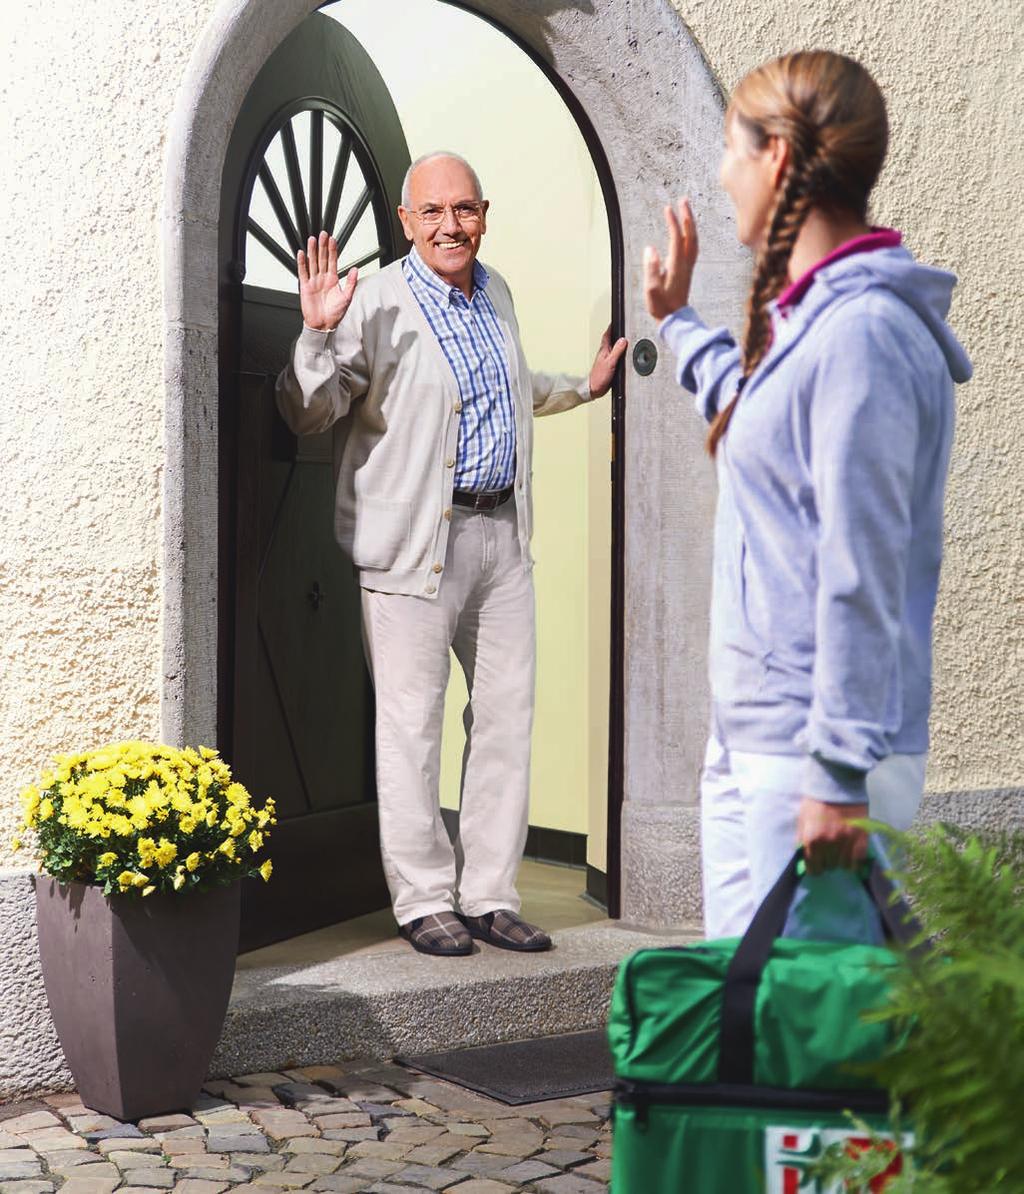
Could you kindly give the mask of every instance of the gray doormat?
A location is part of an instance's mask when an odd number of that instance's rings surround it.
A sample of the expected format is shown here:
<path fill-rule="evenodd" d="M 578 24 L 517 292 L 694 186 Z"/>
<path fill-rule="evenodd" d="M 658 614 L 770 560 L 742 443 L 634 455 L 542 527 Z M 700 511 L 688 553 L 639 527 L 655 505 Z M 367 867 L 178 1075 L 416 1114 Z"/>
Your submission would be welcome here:
<path fill-rule="evenodd" d="M 507 1043 L 397 1058 L 398 1064 L 459 1085 L 510 1105 L 516 1105 L 611 1090 L 613 1078 L 613 1067 L 605 1030 L 601 1029 Z"/>

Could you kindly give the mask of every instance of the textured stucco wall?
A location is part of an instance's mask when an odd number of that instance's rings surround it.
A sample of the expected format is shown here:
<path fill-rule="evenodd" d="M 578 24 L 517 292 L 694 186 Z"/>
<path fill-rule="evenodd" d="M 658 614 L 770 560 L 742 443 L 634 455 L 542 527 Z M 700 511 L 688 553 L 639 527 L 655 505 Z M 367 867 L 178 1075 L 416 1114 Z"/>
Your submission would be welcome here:
<path fill-rule="evenodd" d="M 160 284 L 160 221 L 167 125 L 181 79 L 212 4 L 117 0 L 97 6 L 30 0 L 6 6 L 0 18 L 2 101 L 0 157 L 6 162 L 0 218 L 5 393 L 0 408 L 0 467 L 4 496 L 0 514 L 0 865 L 9 861 L 17 793 L 55 750 L 83 747 L 109 738 L 159 735 L 161 508 L 164 324 Z"/>
<path fill-rule="evenodd" d="M 37 950 L 34 887 L 23 874 L 0 872 L 0 978 L 0 1103 L 6 1098 L 68 1087 L 72 1082 L 48 1012 L 46 996 Z"/>
<path fill-rule="evenodd" d="M 975 361 L 975 380 L 958 390 L 958 426 L 947 504 L 946 554 L 935 636 L 935 687 L 928 789 L 932 792 L 975 791 L 1024 785 L 1024 418 L 1020 398 L 1024 343 L 1024 238 L 1024 137 L 1019 116 L 1024 89 L 1024 46 L 1019 7 L 996 0 L 965 6 L 953 0 L 875 0 L 752 0 L 744 4 L 705 0 L 672 0 L 726 91 L 762 59 L 796 48 L 829 48 L 854 55 L 871 69 L 887 95 L 892 125 L 891 153 L 876 195 L 875 218 L 903 229 L 908 246 L 921 258 L 956 272 L 961 279 L 950 319 Z"/>

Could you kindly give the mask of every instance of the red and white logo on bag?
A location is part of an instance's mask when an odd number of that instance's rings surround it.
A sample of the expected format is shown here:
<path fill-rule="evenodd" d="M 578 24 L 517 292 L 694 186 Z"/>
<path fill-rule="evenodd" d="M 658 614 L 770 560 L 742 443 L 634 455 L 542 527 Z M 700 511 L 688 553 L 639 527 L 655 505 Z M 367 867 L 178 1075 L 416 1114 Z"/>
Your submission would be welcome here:
<path fill-rule="evenodd" d="M 893 1154 L 892 1161 L 884 1173 L 869 1183 L 872 1194 L 885 1191 L 889 1179 L 902 1172 L 902 1155 L 899 1149 L 908 1147 L 912 1142 L 911 1134 L 904 1134 L 899 1144 L 892 1135 L 878 1133 L 881 1143 L 876 1145 L 870 1138 L 854 1130 L 836 1129 L 794 1128 L 779 1126 L 765 1128 L 765 1194 L 843 1194 L 842 1183 L 825 1183 L 808 1173 L 812 1166 L 821 1159 L 826 1150 L 841 1141 L 848 1151 L 859 1154 L 875 1147 L 883 1147 Z"/>

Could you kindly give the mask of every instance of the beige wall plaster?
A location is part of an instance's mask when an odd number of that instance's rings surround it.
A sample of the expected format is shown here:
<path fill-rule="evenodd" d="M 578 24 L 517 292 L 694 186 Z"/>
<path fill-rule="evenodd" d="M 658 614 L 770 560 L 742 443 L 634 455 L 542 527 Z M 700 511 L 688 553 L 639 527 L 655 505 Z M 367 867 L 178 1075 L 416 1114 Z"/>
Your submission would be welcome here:
<path fill-rule="evenodd" d="M 1019 113 L 1024 90 L 1024 38 L 1019 7 L 996 0 L 969 6 L 950 0 L 757 0 L 744 4 L 705 0 L 672 0 L 726 91 L 761 60 L 792 49 L 824 47 L 851 54 L 867 65 L 886 92 L 892 125 L 891 153 L 876 195 L 875 218 L 903 230 L 907 244 L 921 259 L 956 272 L 960 279 L 950 320 L 975 361 L 975 381 L 958 389 L 958 425 L 947 503 L 946 555 L 935 632 L 935 686 L 928 790 L 941 791 L 1012 787 L 1024 784 L 1024 411 L 1021 401 L 1024 333 L 1024 139 Z"/>
<path fill-rule="evenodd" d="M 159 735 L 162 421 L 165 317 L 160 286 L 160 225 L 167 127 L 181 80 L 213 3 L 166 4 L 156 0 L 107 0 L 100 15 L 68 0 L 19 0 L 0 15 L 4 118 L 0 125 L 0 159 L 6 162 L 0 220 L 0 292 L 4 300 L 5 393 L 0 408 L 0 458 L 4 498 L 0 519 L 0 864 L 19 861 L 9 850 L 18 792 L 54 752 L 119 737 Z"/>

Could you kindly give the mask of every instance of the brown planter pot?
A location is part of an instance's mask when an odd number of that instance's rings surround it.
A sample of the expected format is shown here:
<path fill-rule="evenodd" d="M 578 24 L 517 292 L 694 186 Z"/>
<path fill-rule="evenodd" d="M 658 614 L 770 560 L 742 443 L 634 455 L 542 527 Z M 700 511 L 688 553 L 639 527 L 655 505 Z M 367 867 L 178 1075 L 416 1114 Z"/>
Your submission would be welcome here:
<path fill-rule="evenodd" d="M 232 985 L 239 931 L 240 885 L 187 896 L 105 897 L 99 887 L 64 883 L 42 876 L 35 880 L 39 947 L 46 992 L 55 1028 L 83 1104 L 124 1121 L 187 1109 L 199 1093 L 223 1024 Z"/>

